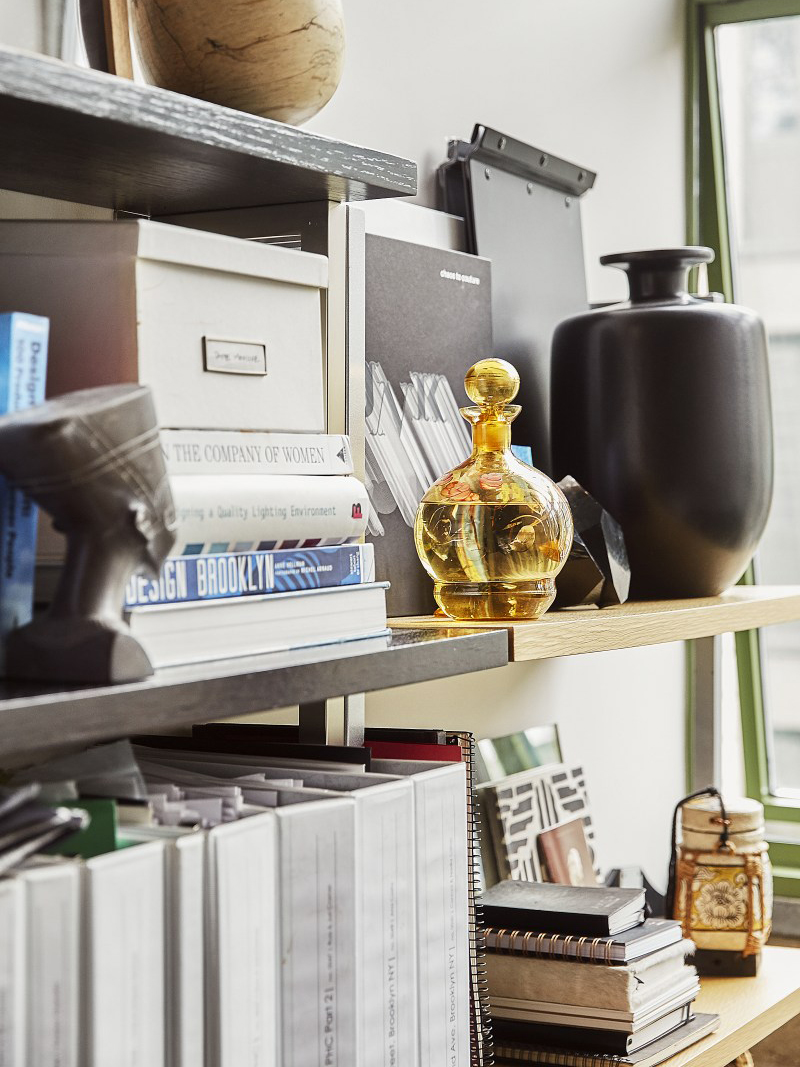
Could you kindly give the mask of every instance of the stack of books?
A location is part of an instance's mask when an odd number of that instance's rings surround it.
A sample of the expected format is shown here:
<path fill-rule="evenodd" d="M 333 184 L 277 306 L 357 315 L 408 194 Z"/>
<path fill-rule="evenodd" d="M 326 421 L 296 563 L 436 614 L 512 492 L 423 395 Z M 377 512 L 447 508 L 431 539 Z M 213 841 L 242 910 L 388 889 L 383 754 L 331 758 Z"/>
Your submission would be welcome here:
<path fill-rule="evenodd" d="M 578 1067 L 611 1063 L 653 1067 L 718 1028 L 718 1017 L 694 1013 L 692 1004 L 700 988 L 695 969 L 685 962 L 693 944 L 683 939 L 679 922 L 645 918 L 644 890 L 505 881 L 487 890 L 482 897 L 486 932 L 488 983 L 498 1063 L 517 1062 Z"/>
<path fill-rule="evenodd" d="M 369 508 L 365 486 L 355 478 L 348 438 L 341 435 L 167 429 L 160 433 L 177 514 L 177 539 L 157 581 L 134 575 L 127 588 L 125 606 L 131 629 L 157 667 L 371 638 L 386 642 L 386 583 L 375 583 L 373 546 L 359 544 L 366 527 Z"/>

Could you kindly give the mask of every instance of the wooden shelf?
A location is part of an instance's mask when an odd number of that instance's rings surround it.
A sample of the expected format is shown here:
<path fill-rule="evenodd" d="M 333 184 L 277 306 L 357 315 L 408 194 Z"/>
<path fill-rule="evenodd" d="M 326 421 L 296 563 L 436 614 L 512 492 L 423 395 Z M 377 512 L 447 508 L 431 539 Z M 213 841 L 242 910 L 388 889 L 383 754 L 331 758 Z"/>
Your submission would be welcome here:
<path fill-rule="evenodd" d="M 695 1007 L 699 1012 L 720 1014 L 721 1022 L 717 1032 L 666 1061 L 661 1067 L 726 1067 L 742 1053 L 750 1049 L 800 1012 L 800 949 L 769 947 L 764 952 L 760 975 L 755 978 L 724 978 L 704 979 Z"/>
<path fill-rule="evenodd" d="M 113 686 L 77 686 L 67 689 L 6 681 L 0 684 L 0 750 L 6 767 L 35 752 L 67 742 L 76 748 L 101 740 L 180 727 L 203 721 L 402 685 L 506 665 L 508 643 L 502 631 L 468 632 L 441 626 L 432 630 L 395 632 L 390 638 L 316 647 L 291 652 L 221 660 L 161 670 L 145 681 Z"/>
<path fill-rule="evenodd" d="M 340 142 L 307 131 L 106 74 L 75 67 L 50 58 L 0 46 L 0 132 L 4 149 L 0 155 L 0 188 L 155 216 L 222 209 L 329 200 L 359 200 L 416 193 L 416 164 L 412 161 Z"/>
<path fill-rule="evenodd" d="M 570 609 L 548 613 L 539 620 L 514 623 L 448 620 L 448 626 L 468 630 L 476 628 L 505 629 L 509 635 L 509 660 L 524 661 L 635 647 L 707 637 L 727 632 L 747 630 L 763 626 L 800 620 L 800 587 L 756 586 L 738 586 L 715 598 L 628 603 L 606 608 Z M 413 617 L 390 620 L 390 625 L 399 630 L 409 626 L 418 629 L 441 626 L 444 620 L 437 617 Z"/>

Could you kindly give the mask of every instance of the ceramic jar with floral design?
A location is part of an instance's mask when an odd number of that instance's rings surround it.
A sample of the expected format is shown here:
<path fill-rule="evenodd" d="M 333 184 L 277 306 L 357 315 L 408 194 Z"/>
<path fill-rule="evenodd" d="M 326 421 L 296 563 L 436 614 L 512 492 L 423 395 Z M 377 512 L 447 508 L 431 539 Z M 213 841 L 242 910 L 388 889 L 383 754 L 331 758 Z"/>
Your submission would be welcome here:
<path fill-rule="evenodd" d="M 758 954 L 770 934 L 772 911 L 772 878 L 765 833 L 763 805 L 746 797 L 721 804 L 718 794 L 689 799 L 681 806 L 682 840 L 675 857 L 673 916 L 682 923 L 685 935 L 694 941 L 698 949 L 737 953 L 745 957 Z"/>

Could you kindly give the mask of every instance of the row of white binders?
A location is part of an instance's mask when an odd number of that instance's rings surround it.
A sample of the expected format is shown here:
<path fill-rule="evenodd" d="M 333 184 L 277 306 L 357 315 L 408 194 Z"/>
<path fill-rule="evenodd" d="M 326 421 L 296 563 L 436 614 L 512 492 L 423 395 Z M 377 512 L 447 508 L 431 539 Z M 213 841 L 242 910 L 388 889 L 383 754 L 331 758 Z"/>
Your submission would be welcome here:
<path fill-rule="evenodd" d="M 255 757 L 142 749 L 136 752 L 150 792 L 177 782 L 211 798 L 216 785 L 228 819 L 207 830 L 131 824 L 120 828 L 120 848 L 87 860 L 37 856 L 13 876 L 0 879 L 0 1062 L 11 1067 L 444 1067 L 469 1065 L 469 956 L 466 788 L 464 764 L 373 760 L 371 773 L 321 770 Z M 245 797 L 238 806 L 227 803 L 234 785 Z"/>

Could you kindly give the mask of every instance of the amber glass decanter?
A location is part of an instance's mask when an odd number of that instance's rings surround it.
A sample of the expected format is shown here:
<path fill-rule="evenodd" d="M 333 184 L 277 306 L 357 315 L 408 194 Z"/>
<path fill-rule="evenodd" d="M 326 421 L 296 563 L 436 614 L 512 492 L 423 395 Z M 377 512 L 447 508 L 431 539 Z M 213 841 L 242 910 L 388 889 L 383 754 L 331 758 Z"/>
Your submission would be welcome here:
<path fill-rule="evenodd" d="M 522 409 L 510 403 L 519 390 L 519 377 L 513 365 L 498 359 L 485 359 L 472 366 L 465 380 L 466 393 L 476 406 L 461 408 L 461 415 L 473 425 L 473 449 L 470 458 L 435 482 L 422 499 L 415 519 L 415 543 L 421 562 L 435 582 L 434 598 L 449 617 L 460 619 L 536 619 L 544 613 L 555 598 L 555 578 L 567 559 L 573 536 L 573 521 L 567 501 L 558 487 L 545 475 L 516 458 L 511 451 L 511 423 Z"/>

